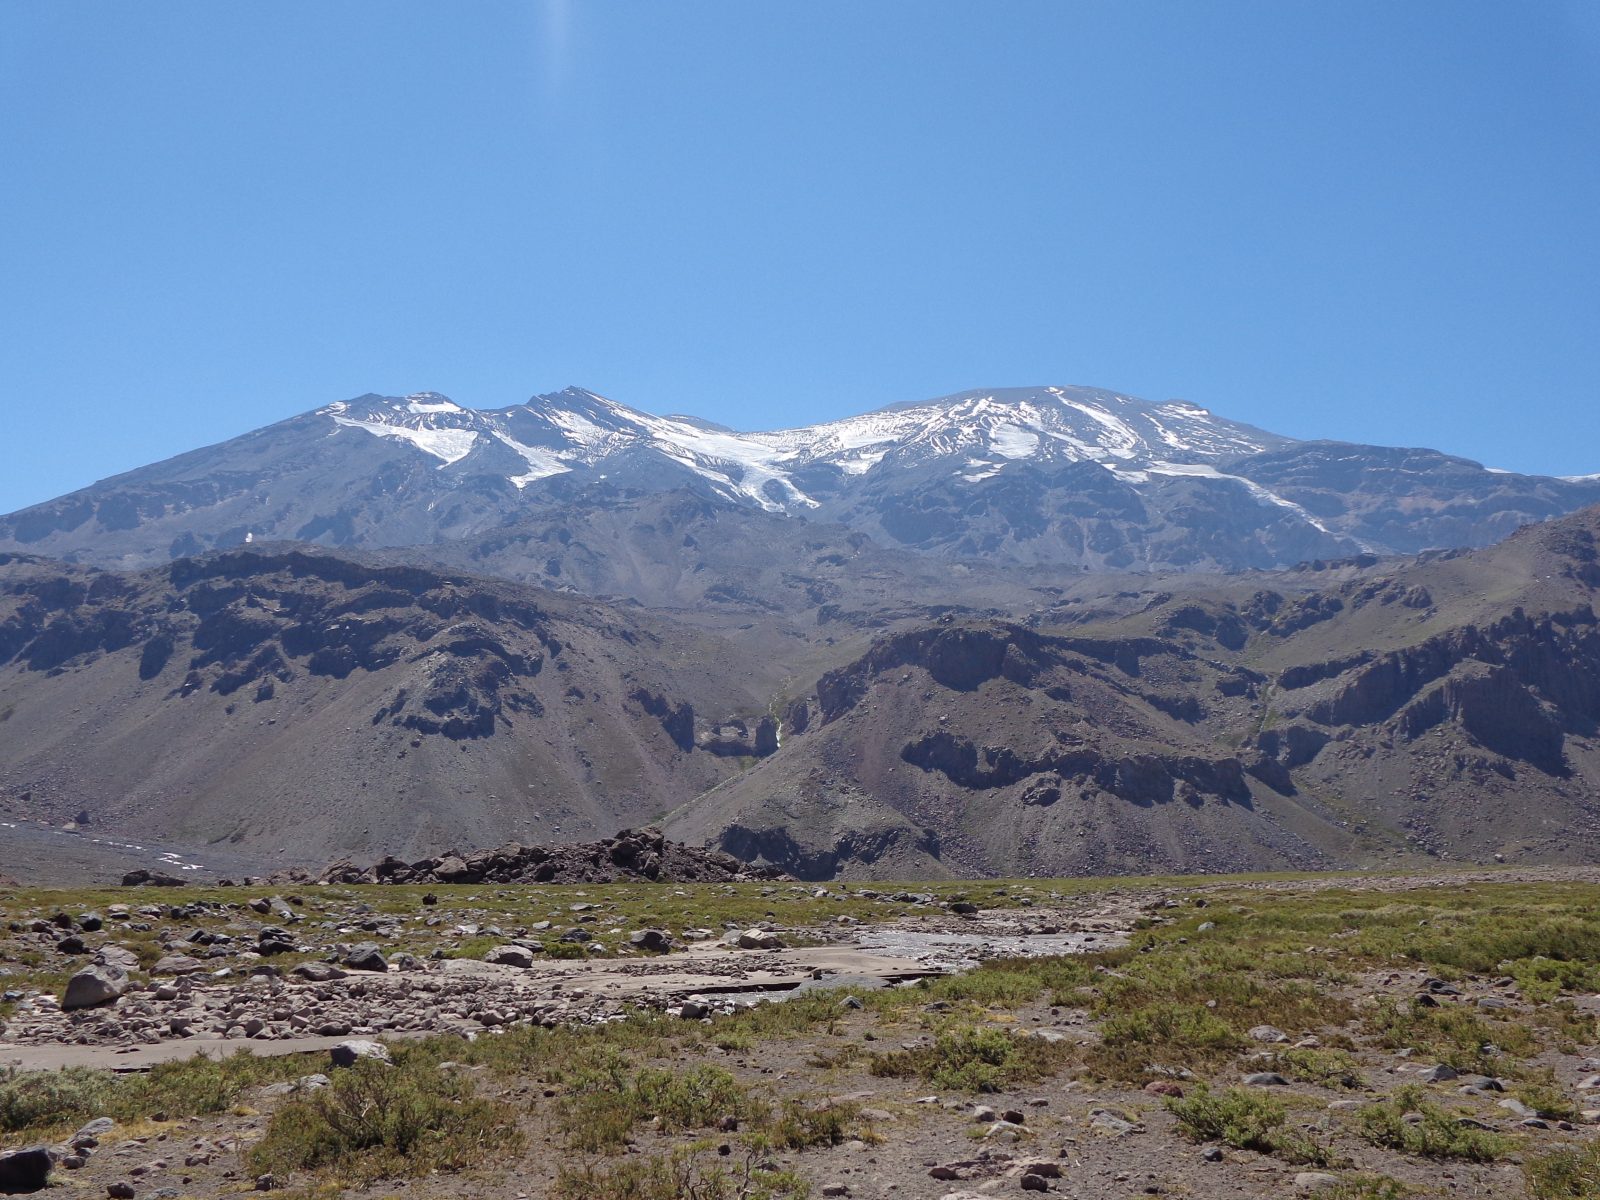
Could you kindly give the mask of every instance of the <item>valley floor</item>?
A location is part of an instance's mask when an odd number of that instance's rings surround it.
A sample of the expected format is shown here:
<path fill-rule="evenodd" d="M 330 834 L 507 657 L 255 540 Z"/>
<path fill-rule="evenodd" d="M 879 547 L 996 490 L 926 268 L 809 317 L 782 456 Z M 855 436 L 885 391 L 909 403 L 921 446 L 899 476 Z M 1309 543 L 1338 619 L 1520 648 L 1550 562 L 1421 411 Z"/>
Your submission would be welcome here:
<path fill-rule="evenodd" d="M 1079 1197 L 1583 1197 L 1600 1192 L 1600 870 L 1552 869 L 1431 874 L 941 883 L 370 887 L 7 890 L 0 903 L 0 1189 L 28 1146 L 52 1149 L 55 1195 L 201 1197 L 270 1189 L 293 1195 L 675 1200 L 833 1196 L 915 1200 L 1038 1192 Z M 124 993 L 112 1003 L 62 1012 L 67 981 L 98 960 Z"/>

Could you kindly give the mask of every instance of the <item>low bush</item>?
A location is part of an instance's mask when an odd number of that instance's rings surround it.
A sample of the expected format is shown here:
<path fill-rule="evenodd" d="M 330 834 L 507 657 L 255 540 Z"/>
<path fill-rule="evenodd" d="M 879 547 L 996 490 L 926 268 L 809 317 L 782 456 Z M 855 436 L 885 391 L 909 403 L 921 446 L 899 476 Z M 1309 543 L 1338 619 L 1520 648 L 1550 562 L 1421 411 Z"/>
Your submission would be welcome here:
<path fill-rule="evenodd" d="M 38 1131 L 80 1125 L 107 1111 L 116 1080 L 109 1072 L 73 1067 L 61 1071 L 20 1072 L 12 1069 L 0 1074 L 0 1132 Z"/>
<path fill-rule="evenodd" d="M 514 1111 L 507 1105 L 477 1097 L 470 1081 L 459 1074 L 418 1065 L 394 1066 L 365 1060 L 335 1074 L 330 1085 L 302 1099 L 290 1099 L 276 1110 L 261 1141 L 246 1153 L 250 1171 L 282 1176 L 296 1170 L 324 1170 L 357 1184 L 381 1177 L 410 1177 L 437 1171 L 455 1171 L 521 1147 Z"/>
<path fill-rule="evenodd" d="M 1523 1165 L 1523 1173 L 1530 1200 L 1593 1200 L 1600 1195 L 1600 1143 L 1590 1142 L 1585 1145 L 1568 1145 L 1528 1158 Z"/>
<path fill-rule="evenodd" d="M 553 1192 L 554 1200 L 804 1200 L 810 1189 L 794 1174 L 762 1166 L 760 1152 L 748 1147 L 740 1160 L 732 1164 L 719 1158 L 707 1143 L 700 1143 L 676 1150 L 670 1155 L 561 1165 Z"/>
<path fill-rule="evenodd" d="M 664 1133 L 707 1129 L 727 1120 L 734 1123 L 760 1118 L 767 1106 L 725 1070 L 707 1065 L 679 1072 L 648 1068 L 632 1071 L 622 1055 L 602 1056 L 562 1077 L 568 1090 L 558 1106 L 559 1120 L 571 1148 L 592 1153 L 622 1146 L 637 1126 L 653 1119 Z"/>
<path fill-rule="evenodd" d="M 1374 1145 L 1428 1157 L 1458 1159 L 1474 1162 L 1493 1162 L 1505 1157 L 1514 1149 L 1515 1143 L 1505 1136 L 1458 1119 L 1427 1098 L 1420 1085 L 1408 1084 L 1397 1089 L 1389 1099 L 1374 1103 L 1361 1110 L 1359 1124 L 1361 1135 Z"/>
<path fill-rule="evenodd" d="M 1035 1038 L 1019 1038 L 1003 1027 L 955 1026 L 939 1032 L 931 1045 L 873 1055 L 869 1061 L 869 1072 L 879 1076 L 917 1076 L 941 1090 L 974 1092 L 995 1090 L 1009 1084 L 1046 1078 L 1063 1068 L 1071 1053 L 1067 1047 Z"/>
<path fill-rule="evenodd" d="M 1285 1130 L 1288 1115 L 1285 1105 L 1276 1099 L 1241 1089 L 1229 1089 L 1220 1095 L 1199 1084 L 1190 1095 L 1165 1101 L 1184 1133 L 1197 1141 L 1217 1140 L 1234 1147 L 1272 1155 L 1290 1163 L 1324 1166 L 1334 1165 L 1334 1158 L 1329 1149 L 1306 1136 Z"/>

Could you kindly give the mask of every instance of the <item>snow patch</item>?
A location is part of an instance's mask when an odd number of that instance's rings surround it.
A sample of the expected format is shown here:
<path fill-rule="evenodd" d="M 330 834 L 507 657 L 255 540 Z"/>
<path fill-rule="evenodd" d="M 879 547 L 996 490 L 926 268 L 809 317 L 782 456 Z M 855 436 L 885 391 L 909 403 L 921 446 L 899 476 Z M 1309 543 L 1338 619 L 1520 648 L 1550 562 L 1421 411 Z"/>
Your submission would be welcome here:
<path fill-rule="evenodd" d="M 1025 459 L 1033 456 L 1037 452 L 1040 442 L 1038 433 L 1009 423 L 995 427 L 990 436 L 990 445 L 994 453 L 1009 459 Z"/>
<path fill-rule="evenodd" d="M 1233 481 L 1241 485 L 1258 501 L 1287 509 L 1318 530 L 1331 536 L 1337 536 L 1323 523 L 1302 506 L 1244 477 L 1227 474 L 1208 464 L 1180 464 L 1163 462 L 1150 464 L 1148 468 L 1149 473 Z"/>
<path fill-rule="evenodd" d="M 397 438 L 411 443 L 426 453 L 442 460 L 442 465 L 450 465 L 460 460 L 472 451 L 478 439 L 477 431 L 465 429 L 451 429 L 413 428 L 335 416 L 335 421 L 341 426 L 361 429 L 375 436 Z"/>
<path fill-rule="evenodd" d="M 448 399 L 433 393 L 422 393 L 407 397 L 406 411 L 414 415 L 420 415 L 438 413 L 460 413 L 466 411 Z"/>
<path fill-rule="evenodd" d="M 498 431 L 494 431 L 493 436 L 519 454 L 530 468 L 522 475 L 507 477 L 519 490 L 540 479 L 571 471 L 572 467 L 560 459 L 556 453 L 545 448 L 529 447 Z"/>

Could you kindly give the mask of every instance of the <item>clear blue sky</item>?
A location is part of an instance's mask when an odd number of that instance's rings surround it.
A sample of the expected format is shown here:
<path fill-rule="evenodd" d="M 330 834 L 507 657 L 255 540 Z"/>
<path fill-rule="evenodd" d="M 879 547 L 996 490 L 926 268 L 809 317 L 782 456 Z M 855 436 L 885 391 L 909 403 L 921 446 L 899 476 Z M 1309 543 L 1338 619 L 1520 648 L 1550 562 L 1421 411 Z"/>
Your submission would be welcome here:
<path fill-rule="evenodd" d="M 348 395 L 435 389 L 473 406 L 501 406 L 575 382 L 652 411 L 689 411 L 745 428 L 795 424 L 972 387 L 1044 383 L 1099 384 L 1155 399 L 1180 397 L 1287 434 L 1434 446 L 1509 468 L 1563 474 L 1600 471 L 1600 10 L 1597 0 L 1254 2 L 827 0 L 429 2 L 110 3 L 12 0 L 0 7 L 0 512 Z"/>

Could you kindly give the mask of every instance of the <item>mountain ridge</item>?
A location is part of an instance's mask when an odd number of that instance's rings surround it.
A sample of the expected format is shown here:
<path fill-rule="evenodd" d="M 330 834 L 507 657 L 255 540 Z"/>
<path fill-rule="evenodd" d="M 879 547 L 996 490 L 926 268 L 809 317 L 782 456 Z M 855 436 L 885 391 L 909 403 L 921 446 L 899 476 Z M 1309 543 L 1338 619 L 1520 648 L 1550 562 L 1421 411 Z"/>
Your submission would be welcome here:
<path fill-rule="evenodd" d="M 1151 402 L 1104 389 L 1052 387 L 975 390 L 790 429 L 743 434 L 692 416 L 655 416 L 575 387 L 502 409 L 471 410 L 433 392 L 337 401 L 230 440 L 141 468 L 0 518 L 0 547 L 129 569 L 258 540 L 293 540 L 360 548 L 436 545 L 485 533 L 595 494 L 631 496 L 690 489 L 722 505 L 860 529 L 888 545 L 934 555 L 1103 570 L 1225 570 L 1281 568 L 1306 559 L 1489 544 L 1520 526 L 1600 501 L 1600 477 L 1523 476 L 1431 450 L 1296 440 L 1228 420 L 1186 401 Z"/>

